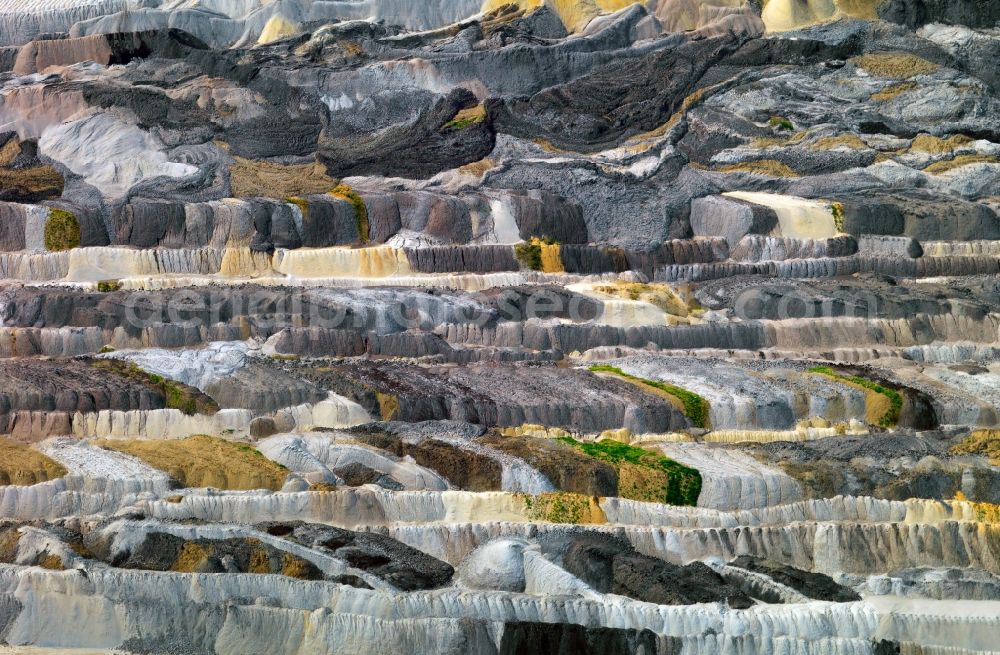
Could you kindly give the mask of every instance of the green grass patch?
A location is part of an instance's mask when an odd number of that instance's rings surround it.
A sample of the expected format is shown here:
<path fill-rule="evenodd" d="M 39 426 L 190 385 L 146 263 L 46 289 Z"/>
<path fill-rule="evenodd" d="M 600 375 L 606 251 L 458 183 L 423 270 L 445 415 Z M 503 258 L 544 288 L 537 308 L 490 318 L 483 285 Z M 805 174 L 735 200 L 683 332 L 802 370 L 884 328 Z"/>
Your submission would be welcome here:
<path fill-rule="evenodd" d="M 675 397 L 682 402 L 685 415 L 691 422 L 694 427 L 703 428 L 708 428 L 710 423 L 709 418 L 710 405 L 706 399 L 695 393 L 677 386 L 653 380 L 644 379 L 627 373 L 616 367 L 608 365 L 593 365 L 588 369 L 592 372 L 610 373 L 631 381 L 648 386 Z"/>
<path fill-rule="evenodd" d="M 63 251 L 79 247 L 81 240 L 81 234 L 78 220 L 74 214 L 64 210 L 52 208 L 44 229 L 44 244 L 46 249 L 50 251 Z"/>
<path fill-rule="evenodd" d="M 838 373 L 828 366 L 818 366 L 808 369 L 811 373 L 823 375 L 834 379 L 851 383 L 884 396 L 889 400 L 889 408 L 879 419 L 877 425 L 886 428 L 895 426 L 898 422 L 903 403 L 902 395 L 897 390 L 887 387 L 876 382 L 859 376 L 845 375 Z"/>
<path fill-rule="evenodd" d="M 673 505 L 695 506 L 703 484 L 700 474 L 696 469 L 686 466 L 655 452 L 613 440 L 605 440 L 597 442 L 581 442 L 571 437 L 560 437 L 556 440 L 580 450 L 589 456 L 612 465 L 620 471 L 619 490 L 622 497 L 654 502 L 662 502 Z M 622 488 L 623 483 L 630 484 L 632 493 Z"/>
<path fill-rule="evenodd" d="M 97 283 L 97 290 L 102 293 L 108 293 L 121 290 L 123 284 L 118 280 L 102 280 Z"/>

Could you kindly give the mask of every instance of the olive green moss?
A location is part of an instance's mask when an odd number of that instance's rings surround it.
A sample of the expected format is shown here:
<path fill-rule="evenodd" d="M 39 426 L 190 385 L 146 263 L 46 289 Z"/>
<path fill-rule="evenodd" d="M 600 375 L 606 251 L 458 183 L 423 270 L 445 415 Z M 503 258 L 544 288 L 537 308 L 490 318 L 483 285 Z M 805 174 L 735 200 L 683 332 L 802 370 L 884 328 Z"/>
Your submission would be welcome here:
<path fill-rule="evenodd" d="M 303 216 L 308 216 L 309 212 L 309 204 L 307 199 L 300 197 L 287 197 L 284 202 L 296 205 L 300 210 Z"/>
<path fill-rule="evenodd" d="M 582 524 L 587 523 L 591 513 L 591 497 L 571 493 L 558 492 L 535 496 L 524 494 L 520 495 L 524 502 L 527 516 L 530 520 L 564 524 Z"/>
<path fill-rule="evenodd" d="M 662 502 L 673 505 L 695 506 L 702 487 L 702 480 L 700 474 L 696 469 L 686 466 L 655 452 L 613 440 L 604 440 L 596 442 L 581 442 L 569 437 L 558 437 L 558 441 L 578 449 L 590 457 L 611 464 L 617 468 L 624 464 L 629 464 L 665 474 L 667 479 L 667 484 Z"/>
<path fill-rule="evenodd" d="M 330 195 L 344 199 L 351 203 L 354 209 L 357 225 L 358 238 L 361 245 L 366 245 L 370 239 L 370 234 L 369 219 L 366 205 L 360 195 L 356 192 L 348 185 L 341 183 L 330 192 Z"/>
<path fill-rule="evenodd" d="M 165 408 L 170 409 L 177 409 L 188 415 L 203 414 L 214 414 L 220 409 L 213 399 L 194 388 L 146 371 L 133 363 L 112 359 L 93 360 L 92 365 L 96 368 L 117 374 L 140 384 L 161 394 L 165 400 Z"/>
<path fill-rule="evenodd" d="M 707 400 L 699 395 L 686 389 L 673 385 L 653 380 L 649 380 L 631 375 L 614 366 L 606 365 L 593 365 L 588 369 L 592 372 L 610 373 L 634 382 L 651 387 L 675 397 L 680 400 L 684 408 L 684 413 L 694 427 L 703 428 L 709 427 L 709 416 L 710 406 Z"/>
<path fill-rule="evenodd" d="M 903 399 L 900 393 L 896 390 L 882 385 L 877 382 L 859 376 L 843 375 L 826 366 L 809 368 L 809 372 L 825 376 L 857 385 L 886 397 L 890 403 L 890 407 L 878 421 L 878 426 L 886 428 L 895 426 L 898 422 L 903 404 Z"/>
<path fill-rule="evenodd" d="M 122 283 L 118 280 L 103 280 L 98 282 L 97 287 L 98 291 L 102 293 L 111 293 L 122 289 Z"/>
<path fill-rule="evenodd" d="M 845 226 L 845 212 L 843 204 L 835 202 L 830 205 L 833 218 L 835 223 L 835 227 L 838 232 L 843 233 Z"/>
<path fill-rule="evenodd" d="M 79 247 L 81 240 L 81 234 L 78 220 L 75 215 L 67 211 L 55 208 L 51 210 L 44 229 L 44 245 L 48 251 L 64 251 Z"/>
<path fill-rule="evenodd" d="M 515 245 L 515 256 L 522 267 L 529 270 L 538 271 L 542 268 L 541 248 L 540 244 L 532 242 L 527 242 Z"/>
<path fill-rule="evenodd" d="M 533 237 L 529 241 L 515 245 L 515 255 L 522 268 L 535 271 L 541 271 L 543 267 L 542 254 L 542 245 L 558 245 L 559 241 L 547 236 L 541 237 Z"/>
<path fill-rule="evenodd" d="M 789 119 L 779 116 L 771 116 L 768 122 L 770 126 L 785 130 L 791 131 L 794 130 L 794 125 Z"/>

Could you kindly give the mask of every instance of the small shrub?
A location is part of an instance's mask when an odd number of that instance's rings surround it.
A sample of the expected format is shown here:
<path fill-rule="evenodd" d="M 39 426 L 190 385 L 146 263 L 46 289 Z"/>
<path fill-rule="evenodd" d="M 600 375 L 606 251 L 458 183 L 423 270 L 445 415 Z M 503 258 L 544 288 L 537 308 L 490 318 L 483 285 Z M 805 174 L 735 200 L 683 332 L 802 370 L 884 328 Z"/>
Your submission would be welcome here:
<path fill-rule="evenodd" d="M 98 282 L 97 287 L 98 291 L 102 293 L 108 293 L 118 291 L 122 289 L 122 283 L 118 280 L 104 280 Z"/>
<path fill-rule="evenodd" d="M 79 223 L 75 215 L 65 210 L 53 208 L 44 227 L 44 245 L 48 251 L 62 251 L 80 247 L 81 237 Z"/>

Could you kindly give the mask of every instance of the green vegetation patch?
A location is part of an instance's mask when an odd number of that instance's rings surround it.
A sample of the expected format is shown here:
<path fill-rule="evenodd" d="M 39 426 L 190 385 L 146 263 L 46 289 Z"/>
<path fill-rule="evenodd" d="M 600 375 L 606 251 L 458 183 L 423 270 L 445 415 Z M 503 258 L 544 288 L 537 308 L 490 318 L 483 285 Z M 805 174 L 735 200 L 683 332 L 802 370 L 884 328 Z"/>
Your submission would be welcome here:
<path fill-rule="evenodd" d="M 530 270 L 539 271 L 542 267 L 541 245 L 534 242 L 527 242 L 515 245 L 515 255 L 522 267 Z"/>
<path fill-rule="evenodd" d="M 369 242 L 370 236 L 369 219 L 366 205 L 361 196 L 348 185 L 342 183 L 329 192 L 330 195 L 346 200 L 352 204 L 356 216 L 358 237 L 361 245 L 365 245 Z"/>
<path fill-rule="evenodd" d="M 606 519 L 593 497 L 578 494 L 565 492 L 554 492 L 534 496 L 526 494 L 521 495 L 525 505 L 526 517 L 533 521 L 544 521 L 553 523 L 572 524 L 584 524 L 605 523 Z"/>
<path fill-rule="evenodd" d="M 833 202 L 830 206 L 835 225 L 837 232 L 842 233 L 845 231 L 845 210 L 843 204 L 838 202 Z"/>
<path fill-rule="evenodd" d="M 481 123 L 486 119 L 487 113 L 485 107 L 481 104 L 473 107 L 461 110 L 448 122 L 442 126 L 441 130 L 461 130 L 473 125 Z"/>
<path fill-rule="evenodd" d="M 122 283 L 118 280 L 103 280 L 98 282 L 97 286 L 97 290 L 102 293 L 108 293 L 118 291 L 122 289 Z"/>
<path fill-rule="evenodd" d="M 177 409 L 188 415 L 203 414 L 213 415 L 220 409 L 215 401 L 197 389 L 146 371 L 132 362 L 113 359 L 102 359 L 91 362 L 93 367 L 120 375 L 128 379 L 139 383 L 162 394 L 165 399 L 165 407 L 169 409 Z"/>
<path fill-rule="evenodd" d="M 63 251 L 79 247 L 81 240 L 81 234 L 78 220 L 74 214 L 64 210 L 53 208 L 45 225 L 44 232 L 44 245 L 48 251 Z"/>
<path fill-rule="evenodd" d="M 882 385 L 877 382 L 859 376 L 843 375 L 826 366 L 809 368 L 809 372 L 826 376 L 833 379 L 853 384 L 883 396 L 888 399 L 888 407 L 877 420 L 877 425 L 886 428 L 895 426 L 898 422 L 903 403 L 902 395 L 896 390 Z"/>
<path fill-rule="evenodd" d="M 779 116 L 771 116 L 768 122 L 769 125 L 780 129 L 790 131 L 794 130 L 794 125 L 789 119 Z"/>
<path fill-rule="evenodd" d="M 559 437 L 557 440 L 580 450 L 589 456 L 615 466 L 620 472 L 619 492 L 622 497 L 653 502 L 664 502 L 672 505 L 695 506 L 703 484 L 700 474 L 696 469 L 686 466 L 655 452 L 612 440 L 604 440 L 597 442 L 581 442 L 571 437 Z M 636 479 L 644 472 L 643 480 Z"/>
<path fill-rule="evenodd" d="M 515 256 L 523 268 L 529 270 L 548 272 L 562 272 L 563 268 L 560 256 L 559 241 L 547 236 L 532 237 L 529 241 L 515 245 Z"/>
<path fill-rule="evenodd" d="M 663 382 L 641 378 L 627 373 L 616 367 L 602 364 L 589 367 L 590 372 L 610 373 L 636 383 L 651 387 L 676 398 L 681 402 L 685 416 L 690 420 L 693 426 L 700 428 L 708 428 L 710 424 L 709 417 L 710 406 L 708 400 L 695 393 L 680 387 Z"/>

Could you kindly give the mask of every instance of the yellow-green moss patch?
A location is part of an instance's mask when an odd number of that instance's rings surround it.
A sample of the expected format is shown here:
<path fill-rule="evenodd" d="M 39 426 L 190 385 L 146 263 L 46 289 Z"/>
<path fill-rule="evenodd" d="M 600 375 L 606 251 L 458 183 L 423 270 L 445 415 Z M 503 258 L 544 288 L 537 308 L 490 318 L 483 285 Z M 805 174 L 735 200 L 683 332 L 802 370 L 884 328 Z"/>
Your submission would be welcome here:
<path fill-rule="evenodd" d="M 910 53 L 898 52 L 880 52 L 862 55 L 851 60 L 856 66 L 877 77 L 902 80 L 911 78 L 916 76 L 930 73 L 938 69 L 938 65 Z"/>
<path fill-rule="evenodd" d="M 790 131 L 794 130 L 794 125 L 789 119 L 779 116 L 771 116 L 768 121 L 768 124 L 772 127 Z"/>
<path fill-rule="evenodd" d="M 376 391 L 376 397 L 379 404 L 381 418 L 384 420 L 395 420 L 400 415 L 400 404 L 397 396 L 390 394 Z"/>
<path fill-rule="evenodd" d="M 156 469 L 164 471 L 185 487 L 211 487 L 230 490 L 268 489 L 277 491 L 281 489 L 287 477 L 287 469 L 267 458 L 250 446 L 203 435 L 197 435 L 185 439 L 177 440 L 106 440 L 97 442 L 99 446 L 137 457 Z"/>
<path fill-rule="evenodd" d="M 996 157 L 984 155 L 970 154 L 957 156 L 952 159 L 936 162 L 923 169 L 924 172 L 934 175 L 939 175 L 964 166 L 980 163 L 996 163 L 1000 162 Z"/>
<path fill-rule="evenodd" d="M 59 478 L 64 476 L 68 473 L 63 466 L 42 453 L 35 450 L 26 445 L 0 437 L 0 485 L 10 485 L 27 486 Z"/>
<path fill-rule="evenodd" d="M 851 149 L 858 150 L 867 149 L 868 145 L 855 134 L 846 133 L 844 134 L 823 137 L 810 144 L 809 148 L 823 150 L 831 150 L 844 147 Z"/>
<path fill-rule="evenodd" d="M 693 426 L 700 428 L 709 428 L 709 419 L 710 406 L 706 399 L 695 393 L 681 387 L 658 381 L 637 377 L 625 372 L 619 368 L 608 365 L 594 365 L 589 368 L 590 372 L 606 373 L 614 375 L 642 386 L 647 387 L 668 395 L 678 400 L 685 415 L 691 422 Z"/>
<path fill-rule="evenodd" d="M 737 163 L 720 167 L 720 172 L 728 173 L 739 172 L 763 175 L 774 177 L 797 177 L 798 173 L 784 163 L 771 159 L 763 159 Z"/>
<path fill-rule="evenodd" d="M 102 359 L 92 361 L 93 367 L 120 375 L 157 391 L 165 397 L 165 409 L 177 409 L 188 415 L 203 414 L 211 415 L 219 410 L 217 403 L 211 398 L 197 389 L 146 371 L 134 363 L 116 359 Z"/>
<path fill-rule="evenodd" d="M 902 94 L 917 88 L 917 84 L 912 82 L 905 82 L 901 83 L 895 84 L 886 87 L 870 96 L 870 100 L 877 102 L 887 102 L 896 98 Z"/>
<path fill-rule="evenodd" d="M 971 433 L 968 437 L 951 448 L 950 452 L 955 455 L 981 455 L 987 457 L 992 465 L 1000 466 L 1000 430 L 979 430 Z"/>
<path fill-rule="evenodd" d="M 352 189 L 349 185 L 341 183 L 329 192 L 330 195 L 350 202 L 354 209 L 356 219 L 358 238 L 361 245 L 366 245 L 369 241 L 370 233 L 368 212 L 364 201 L 359 194 Z"/>
<path fill-rule="evenodd" d="M 70 212 L 53 207 L 45 224 L 44 233 L 44 245 L 48 251 L 63 251 L 79 247 L 81 240 L 81 234 L 78 220 L 75 215 Z"/>
<path fill-rule="evenodd" d="M 973 142 L 973 139 L 965 135 L 957 134 L 945 139 L 928 134 L 923 133 L 918 135 L 912 141 L 909 148 L 910 152 L 920 152 L 934 154 L 949 154 L 959 147 Z"/>
<path fill-rule="evenodd" d="M 526 517 L 533 521 L 542 521 L 554 523 L 573 524 L 595 524 L 606 523 L 607 520 L 596 499 L 590 496 L 566 492 L 554 492 L 533 496 L 524 494 L 520 496 L 524 501 Z"/>
<path fill-rule="evenodd" d="M 460 130 L 476 124 L 481 123 L 486 119 L 487 113 L 484 105 L 480 104 L 473 107 L 460 110 L 453 118 L 442 126 L 441 130 Z"/>
<path fill-rule="evenodd" d="M 541 238 L 533 237 L 529 241 L 515 246 L 515 256 L 524 269 L 545 272 L 563 272 L 564 268 L 561 259 L 561 249 L 559 243 L 546 237 Z"/>

